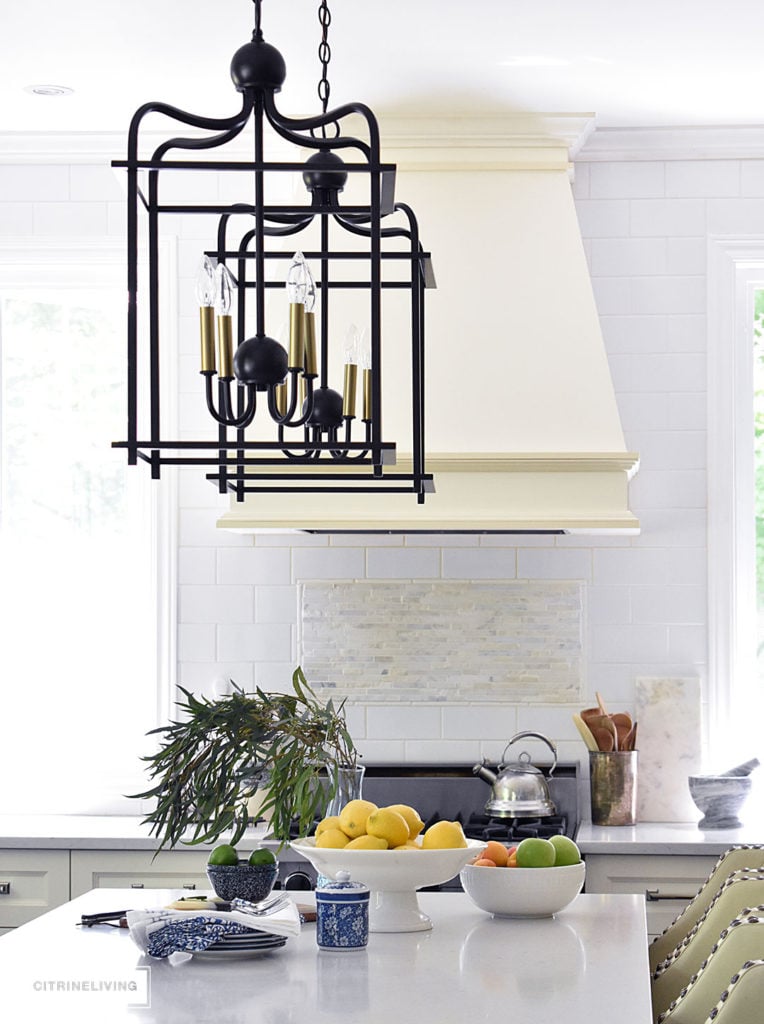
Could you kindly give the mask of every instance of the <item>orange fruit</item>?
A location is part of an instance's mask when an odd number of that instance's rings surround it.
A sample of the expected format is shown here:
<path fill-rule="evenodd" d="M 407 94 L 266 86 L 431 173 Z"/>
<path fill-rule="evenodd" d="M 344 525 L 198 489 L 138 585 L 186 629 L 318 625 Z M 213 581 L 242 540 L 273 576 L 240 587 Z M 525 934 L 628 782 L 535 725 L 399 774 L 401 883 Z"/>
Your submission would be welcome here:
<path fill-rule="evenodd" d="M 488 858 L 482 857 L 474 861 L 474 866 L 481 866 L 495 868 L 497 867 L 496 863 L 492 860 Z"/>
<path fill-rule="evenodd" d="M 492 860 L 497 866 L 502 867 L 506 866 L 509 854 L 508 849 L 502 843 L 492 840 L 487 842 L 486 847 L 481 856 Z"/>

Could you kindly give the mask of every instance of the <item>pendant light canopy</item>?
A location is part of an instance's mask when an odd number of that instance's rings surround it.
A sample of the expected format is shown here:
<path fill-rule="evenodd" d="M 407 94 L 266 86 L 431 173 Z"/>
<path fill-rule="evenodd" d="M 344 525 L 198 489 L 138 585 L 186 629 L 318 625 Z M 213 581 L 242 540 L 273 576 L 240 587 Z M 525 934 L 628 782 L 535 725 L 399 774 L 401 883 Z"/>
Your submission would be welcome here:
<path fill-rule="evenodd" d="M 251 492 L 413 492 L 421 504 L 433 480 L 425 470 L 424 427 L 424 288 L 435 286 L 429 256 L 420 243 L 416 218 L 410 207 L 394 201 L 395 165 L 381 162 L 378 123 L 367 106 L 355 102 L 329 110 L 329 8 L 325 0 L 319 5 L 322 112 L 313 117 L 289 118 L 278 110 L 275 98 L 287 75 L 282 55 L 262 37 L 260 0 L 256 0 L 253 38 L 233 55 L 230 77 L 242 98 L 240 111 L 225 119 L 199 116 L 161 102 L 144 104 L 134 115 L 129 130 L 127 159 L 113 164 L 128 171 L 128 439 L 114 444 L 127 450 L 129 464 L 146 461 L 156 479 L 164 466 L 201 465 L 221 493 L 232 492 L 240 502 Z M 194 301 L 199 310 L 200 361 L 199 418 L 209 417 L 209 431 L 198 440 L 163 438 L 160 318 L 166 292 L 159 242 L 167 218 L 179 214 L 212 226 L 207 247 L 200 246 Z M 400 301 L 405 301 L 407 394 L 395 393 L 396 403 L 410 407 L 410 437 L 400 439 L 408 460 L 405 471 L 396 469 L 396 444 L 383 436 L 384 306 L 388 293 L 396 299 L 396 326 L 401 323 Z M 146 117 L 156 114 L 194 130 L 185 137 L 171 137 L 142 156 L 141 131 Z M 183 173 L 182 197 L 199 194 L 196 202 L 168 200 L 165 180 Z M 273 145 L 294 147 L 294 158 L 272 160 Z M 365 125 L 362 139 L 345 133 L 348 118 Z M 220 177 L 212 200 L 204 193 L 212 171 Z M 251 160 L 231 159 L 246 137 Z M 342 206 L 339 197 L 346 189 L 354 199 Z M 358 324 L 346 313 L 348 295 Z"/>

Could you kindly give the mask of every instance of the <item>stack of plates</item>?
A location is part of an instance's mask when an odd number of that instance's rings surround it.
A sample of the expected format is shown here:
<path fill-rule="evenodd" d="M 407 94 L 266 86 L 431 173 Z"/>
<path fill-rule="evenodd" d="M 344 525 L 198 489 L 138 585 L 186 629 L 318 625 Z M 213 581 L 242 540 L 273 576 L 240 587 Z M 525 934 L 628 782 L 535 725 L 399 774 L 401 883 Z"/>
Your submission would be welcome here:
<path fill-rule="evenodd" d="M 196 952 L 193 956 L 212 959 L 225 958 L 241 958 L 253 956 L 283 947 L 287 940 L 285 936 L 256 931 L 252 931 L 246 934 L 236 934 L 226 935 L 203 951 Z"/>

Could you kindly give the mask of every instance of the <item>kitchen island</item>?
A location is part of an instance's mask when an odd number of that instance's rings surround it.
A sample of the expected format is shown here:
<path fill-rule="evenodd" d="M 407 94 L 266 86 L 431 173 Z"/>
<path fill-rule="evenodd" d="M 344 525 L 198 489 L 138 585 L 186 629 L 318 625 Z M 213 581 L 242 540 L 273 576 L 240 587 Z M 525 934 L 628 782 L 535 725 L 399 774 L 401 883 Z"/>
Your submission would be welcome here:
<path fill-rule="evenodd" d="M 618 1019 L 618 1024 L 651 1024 L 644 900 L 630 895 L 582 895 L 554 918 L 539 920 L 496 919 L 478 910 L 464 894 L 420 892 L 420 906 L 433 920 L 432 932 L 372 934 L 365 951 L 323 952 L 316 945 L 314 924 L 305 924 L 299 937 L 290 939 L 282 949 L 246 959 L 214 960 L 194 957 L 176 965 L 142 956 L 125 929 L 76 926 L 82 913 L 165 905 L 178 894 L 169 890 L 98 889 L 73 900 L 0 938 L 0 974 L 5 1008 L 15 1011 L 9 1019 L 36 1021 L 59 1020 L 201 1024 L 295 1024 L 308 1021 L 349 1022 L 356 1024 L 460 1024 L 508 1019 L 544 1024 L 581 1024 Z M 312 894 L 300 893 L 300 900 L 311 900 Z"/>

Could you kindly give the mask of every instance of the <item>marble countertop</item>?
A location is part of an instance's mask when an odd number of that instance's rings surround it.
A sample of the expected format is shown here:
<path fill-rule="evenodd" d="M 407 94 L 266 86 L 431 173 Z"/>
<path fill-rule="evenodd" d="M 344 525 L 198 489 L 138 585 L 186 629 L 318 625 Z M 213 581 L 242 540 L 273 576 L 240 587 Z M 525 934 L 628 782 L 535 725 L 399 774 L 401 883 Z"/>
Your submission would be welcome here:
<path fill-rule="evenodd" d="M 319 951 L 313 924 L 304 925 L 301 935 L 279 950 L 246 959 L 191 959 L 176 966 L 144 957 L 124 929 L 75 927 L 82 913 L 163 905 L 176 895 L 168 890 L 97 890 L 91 891 L 0 938 L 0 973 L 3 978 L 3 1005 L 30 1021 L 61 1020 L 190 1024 L 194 1022 L 278 1024 L 301 1020 L 327 1021 L 331 1024 L 417 1024 L 432 1020 L 444 1024 L 511 1018 L 542 1024 L 583 1024 L 610 1019 L 616 1006 L 619 1024 L 651 1024 L 651 1013 L 644 899 L 635 895 L 582 895 L 554 918 L 539 920 L 498 919 L 479 911 L 463 893 L 419 893 L 420 906 L 434 921 L 431 932 L 371 934 L 367 949 L 353 952 Z M 86 983 L 88 990 L 73 991 L 75 982 Z"/>
<path fill-rule="evenodd" d="M 738 829 L 700 830 L 695 822 L 644 822 L 631 826 L 596 826 L 587 821 L 580 824 L 577 836 L 577 842 L 582 854 L 642 854 L 718 856 L 733 845 L 748 844 L 764 844 L 764 820 L 753 819 Z"/>

